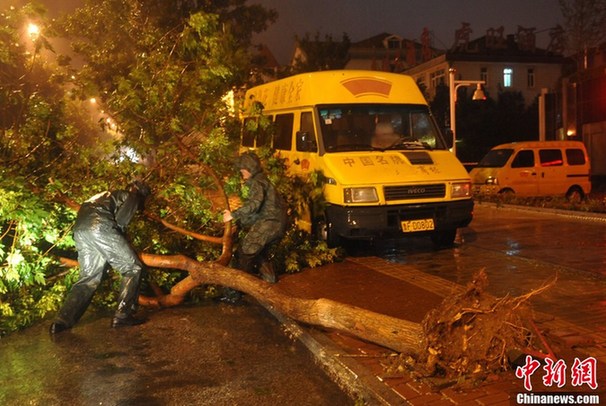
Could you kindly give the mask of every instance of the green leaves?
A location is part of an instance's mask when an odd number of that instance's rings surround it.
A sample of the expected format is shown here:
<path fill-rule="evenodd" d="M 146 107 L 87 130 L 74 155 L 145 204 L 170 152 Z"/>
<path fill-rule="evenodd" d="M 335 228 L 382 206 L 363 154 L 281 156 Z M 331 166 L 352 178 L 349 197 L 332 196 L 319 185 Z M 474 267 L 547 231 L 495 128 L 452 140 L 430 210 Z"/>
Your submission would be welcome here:
<path fill-rule="evenodd" d="M 56 309 L 79 270 L 67 271 L 57 263 L 57 257 L 77 258 L 71 231 L 76 213 L 67 204 L 80 203 L 103 190 L 123 188 L 136 177 L 145 178 L 153 190 L 145 209 L 180 227 L 202 234 L 220 235 L 223 230 L 221 213 L 225 206 L 225 194 L 242 193 L 239 174 L 232 165 L 238 146 L 241 125 L 226 95 L 246 84 L 252 67 L 249 50 L 253 33 L 263 30 L 277 15 L 259 6 L 246 6 L 243 0 L 223 2 L 176 2 L 129 0 L 93 0 L 60 21 L 43 25 L 45 35 L 60 35 L 71 42 L 75 57 L 58 56 L 57 62 L 40 54 L 43 40 L 32 48 L 20 34 L 24 20 L 34 14 L 44 23 L 40 10 L 29 7 L 0 14 L 0 205 L 0 335 L 28 325 Z M 160 254 L 184 254 L 200 260 L 212 260 L 220 256 L 220 247 L 179 235 L 148 219 L 136 218 L 128 228 L 135 249 Z M 292 237 L 286 240 L 282 256 L 290 271 L 332 260 L 336 252 L 308 241 L 308 236 L 292 230 Z M 299 212 L 297 199 L 315 195 L 315 186 L 309 182 L 305 191 L 285 177 L 282 161 L 266 150 L 263 157 L 271 179 L 288 198 L 292 213 Z M 150 277 L 168 290 L 183 274 L 151 270 Z M 113 279 L 95 297 L 95 305 L 110 306 L 115 299 Z M 256 124 L 264 131 L 271 131 L 270 120 L 260 116 Z M 69 66 L 69 60 L 78 60 L 80 65 Z"/>

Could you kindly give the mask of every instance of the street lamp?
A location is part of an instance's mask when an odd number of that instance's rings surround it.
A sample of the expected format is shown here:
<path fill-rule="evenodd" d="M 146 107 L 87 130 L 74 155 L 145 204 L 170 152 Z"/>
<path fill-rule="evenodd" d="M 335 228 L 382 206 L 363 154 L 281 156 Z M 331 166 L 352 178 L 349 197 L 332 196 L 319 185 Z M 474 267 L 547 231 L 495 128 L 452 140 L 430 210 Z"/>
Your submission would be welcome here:
<path fill-rule="evenodd" d="M 455 80 L 456 69 L 450 67 L 449 72 L 449 88 L 450 110 L 450 130 L 452 134 L 452 152 L 456 155 L 456 107 L 457 91 L 459 87 L 476 85 L 476 89 L 472 97 L 472 100 L 485 100 L 486 98 L 481 86 L 484 85 L 486 81 Z"/>
<path fill-rule="evenodd" d="M 40 35 L 40 28 L 37 24 L 33 23 L 29 23 L 27 28 L 27 32 L 31 40 L 35 43 L 39 37 Z"/>

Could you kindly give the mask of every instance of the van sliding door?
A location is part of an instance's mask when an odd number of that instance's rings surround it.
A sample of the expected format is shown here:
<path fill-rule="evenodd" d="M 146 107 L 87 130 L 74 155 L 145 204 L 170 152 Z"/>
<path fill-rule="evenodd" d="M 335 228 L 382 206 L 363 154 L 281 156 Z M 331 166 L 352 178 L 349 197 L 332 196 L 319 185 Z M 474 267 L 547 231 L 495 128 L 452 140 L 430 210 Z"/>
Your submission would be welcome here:
<path fill-rule="evenodd" d="M 561 149 L 539 149 L 539 195 L 543 196 L 558 195 L 563 195 L 567 192 L 566 171 L 564 166 L 563 157 Z"/>
<path fill-rule="evenodd" d="M 517 195 L 524 196 L 533 196 L 538 194 L 538 180 L 537 171 L 535 165 L 535 158 L 533 150 L 520 150 L 514 157 L 512 161 L 509 179 L 503 179 L 501 186 L 511 185 L 511 187 Z M 507 173 L 508 172 L 505 167 L 503 172 Z"/>

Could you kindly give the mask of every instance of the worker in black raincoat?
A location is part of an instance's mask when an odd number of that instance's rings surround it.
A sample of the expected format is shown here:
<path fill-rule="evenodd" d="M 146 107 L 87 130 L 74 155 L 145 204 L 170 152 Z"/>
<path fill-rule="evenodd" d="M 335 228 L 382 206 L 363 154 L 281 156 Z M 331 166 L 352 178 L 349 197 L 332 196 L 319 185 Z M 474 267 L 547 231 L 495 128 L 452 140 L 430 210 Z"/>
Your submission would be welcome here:
<path fill-rule="evenodd" d="M 55 334 L 70 328 L 75 325 L 87 308 L 106 271 L 111 267 L 122 275 L 117 308 L 112 321 L 112 327 L 132 326 L 143 323 L 144 319 L 137 318 L 133 315 L 137 308 L 140 279 L 144 266 L 136 253 L 127 240 L 125 235 L 126 229 L 136 212 L 143 209 L 145 200 L 150 194 L 150 188 L 140 180 L 129 184 L 128 190 L 107 191 L 94 196 L 82 204 L 78 212 L 74 228 L 74 237 L 80 270 L 79 278 L 70 291 L 56 319 L 50 326 L 50 333 Z"/>
<path fill-rule="evenodd" d="M 254 273 L 258 269 L 261 274 L 261 279 L 274 284 L 277 280 L 276 274 L 270 261 L 266 258 L 268 248 L 271 244 L 280 240 L 284 235 L 287 224 L 287 214 L 285 202 L 263 171 L 259 158 L 256 154 L 249 152 L 241 155 L 238 159 L 236 164 L 245 182 L 244 186 L 248 188 L 248 197 L 240 208 L 234 211 L 224 210 L 223 222 L 234 220 L 238 222 L 246 233 L 239 243 L 236 253 L 234 267 L 249 273 Z"/>

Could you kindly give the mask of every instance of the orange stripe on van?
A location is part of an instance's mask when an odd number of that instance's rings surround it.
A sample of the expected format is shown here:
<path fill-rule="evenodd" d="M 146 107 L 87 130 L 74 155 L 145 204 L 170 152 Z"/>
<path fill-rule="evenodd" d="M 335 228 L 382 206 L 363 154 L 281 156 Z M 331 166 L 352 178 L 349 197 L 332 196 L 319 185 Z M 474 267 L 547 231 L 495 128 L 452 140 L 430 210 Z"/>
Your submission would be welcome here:
<path fill-rule="evenodd" d="M 391 82 L 368 77 L 360 77 L 341 81 L 341 83 L 353 96 L 358 97 L 369 95 L 376 95 L 385 97 L 389 96 L 392 86 Z"/>

